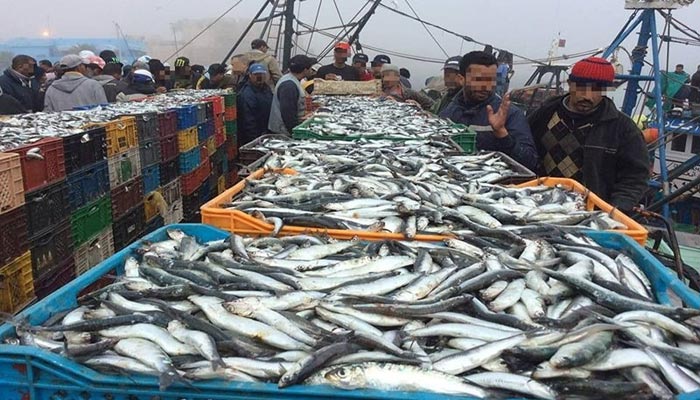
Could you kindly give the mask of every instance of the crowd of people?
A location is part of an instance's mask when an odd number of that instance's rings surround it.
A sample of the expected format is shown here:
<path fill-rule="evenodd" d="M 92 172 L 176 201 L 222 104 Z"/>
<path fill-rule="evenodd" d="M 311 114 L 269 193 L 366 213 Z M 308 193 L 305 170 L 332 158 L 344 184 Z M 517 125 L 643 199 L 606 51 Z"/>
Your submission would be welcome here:
<path fill-rule="evenodd" d="M 206 68 L 192 64 L 185 56 L 174 60 L 174 69 L 158 60 L 145 56 L 128 65 L 123 65 L 113 52 L 103 51 L 98 56 L 89 52 L 65 56 L 55 65 L 45 60 L 38 62 L 27 56 L 17 56 L 1 78 L 0 114 L 25 112 L 70 110 L 84 106 L 137 99 L 175 89 L 233 89 L 237 91 L 239 146 L 267 133 L 288 134 L 305 118 L 307 96 L 313 91 L 314 79 L 353 81 L 382 80 L 383 97 L 414 105 L 460 124 L 468 125 L 477 132 L 478 150 L 501 151 L 540 175 L 576 179 L 619 209 L 630 210 L 638 203 L 646 188 L 649 174 L 649 155 L 639 128 L 604 94 L 614 86 L 614 66 L 604 58 L 590 57 L 575 64 L 569 73 L 569 93 L 549 100 L 541 108 L 527 115 L 511 103 L 507 90 L 508 68 L 489 51 L 477 51 L 447 59 L 442 67 L 444 87 L 438 98 L 432 98 L 424 92 L 412 88 L 409 71 L 392 63 L 390 56 L 378 54 L 371 61 L 368 55 L 360 53 L 351 56 L 351 46 L 345 42 L 336 43 L 333 52 L 333 63 L 320 66 L 316 59 L 303 55 L 292 56 L 284 73 L 263 39 L 252 41 L 250 51 L 232 57 L 229 65 L 213 64 Z"/>

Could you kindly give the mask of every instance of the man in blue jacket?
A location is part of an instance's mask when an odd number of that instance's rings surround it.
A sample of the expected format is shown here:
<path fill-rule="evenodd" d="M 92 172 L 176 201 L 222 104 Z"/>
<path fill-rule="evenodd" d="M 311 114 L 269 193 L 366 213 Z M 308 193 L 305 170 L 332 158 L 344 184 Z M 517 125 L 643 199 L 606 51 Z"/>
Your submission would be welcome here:
<path fill-rule="evenodd" d="M 480 150 L 497 151 L 505 153 L 529 169 L 534 170 L 538 163 L 538 155 L 528 122 L 523 112 L 516 107 L 511 105 L 509 94 L 503 100 L 495 94 L 495 90 L 497 79 L 497 61 L 493 55 L 480 51 L 474 51 L 463 56 L 460 62 L 460 74 L 464 77 L 462 91 L 456 95 L 452 101 L 439 115 L 444 118 L 448 118 L 457 123 L 468 125 L 477 132 L 476 148 Z"/>
<path fill-rule="evenodd" d="M 267 132 L 273 96 L 269 83 L 270 77 L 267 68 L 262 64 L 257 63 L 251 65 L 249 69 L 249 79 L 237 96 L 238 142 L 239 147 L 254 140 Z"/>

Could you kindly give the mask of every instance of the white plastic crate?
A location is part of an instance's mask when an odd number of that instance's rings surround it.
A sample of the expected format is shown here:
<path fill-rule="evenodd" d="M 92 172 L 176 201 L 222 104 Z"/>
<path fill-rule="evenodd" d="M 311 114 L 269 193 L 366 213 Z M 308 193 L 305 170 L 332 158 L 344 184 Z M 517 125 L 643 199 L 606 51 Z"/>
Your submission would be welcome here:
<path fill-rule="evenodd" d="M 176 201 L 181 200 L 181 188 L 180 179 L 179 177 L 174 180 L 158 189 L 161 193 L 165 202 L 169 205 L 176 202 Z"/>
<path fill-rule="evenodd" d="M 76 272 L 77 277 L 109 257 L 114 254 L 114 244 L 112 227 L 111 225 L 91 238 L 85 243 L 76 249 L 74 256 Z"/>
<path fill-rule="evenodd" d="M 126 150 L 122 153 L 109 157 L 108 162 L 109 177 L 110 183 L 110 188 L 114 189 L 123 184 L 141 175 L 141 166 L 139 152 L 139 148 L 137 147 Z"/>
<path fill-rule="evenodd" d="M 181 222 L 184 216 L 183 203 L 181 198 L 175 202 L 169 205 L 169 210 L 168 214 L 164 218 L 164 225 L 175 224 Z"/>

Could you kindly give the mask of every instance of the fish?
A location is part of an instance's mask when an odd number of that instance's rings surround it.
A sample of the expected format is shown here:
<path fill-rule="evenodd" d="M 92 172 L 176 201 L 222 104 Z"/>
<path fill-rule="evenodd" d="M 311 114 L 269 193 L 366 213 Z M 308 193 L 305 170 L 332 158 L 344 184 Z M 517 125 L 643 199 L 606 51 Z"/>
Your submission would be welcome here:
<path fill-rule="evenodd" d="M 600 393 L 623 397 L 636 390 L 643 395 L 652 393 L 662 398 L 699 389 L 695 372 L 700 364 L 700 337 L 686 319 L 698 314 L 697 310 L 654 303 L 635 290 L 644 286 L 625 278 L 604 287 L 598 283 L 595 264 L 617 262 L 624 253 L 592 245 L 581 232 L 544 229 L 523 234 L 522 242 L 506 241 L 499 233 L 461 235 L 457 240 L 480 248 L 481 257 L 463 245 L 387 240 L 374 242 L 332 239 L 326 236 L 274 237 L 255 238 L 233 235 L 225 240 L 206 241 L 173 229 L 162 243 L 146 243 L 124 260 L 126 275 L 117 276 L 114 284 L 85 295 L 80 304 L 39 326 L 15 319 L 17 337 L 7 343 L 41 348 L 104 373 L 130 373 L 154 376 L 162 390 L 182 378 L 197 382 L 220 378 L 229 381 L 275 383 L 283 392 L 288 386 L 322 384 L 346 390 L 371 389 L 435 392 L 494 399 L 506 392 L 533 398 L 551 399 L 574 394 L 581 398 L 597 399 L 593 381 L 601 385 Z M 567 194 L 532 188 L 521 196 L 559 197 Z M 584 242 L 596 251 L 569 255 Z M 636 270 L 635 262 L 625 258 L 625 269 Z M 176 269 L 196 273 L 175 275 Z"/>

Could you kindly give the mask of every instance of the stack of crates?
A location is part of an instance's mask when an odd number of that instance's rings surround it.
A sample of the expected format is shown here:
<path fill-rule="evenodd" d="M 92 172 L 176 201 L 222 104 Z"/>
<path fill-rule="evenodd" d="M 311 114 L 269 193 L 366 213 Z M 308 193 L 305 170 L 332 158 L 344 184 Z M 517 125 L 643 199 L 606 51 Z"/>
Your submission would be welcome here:
<path fill-rule="evenodd" d="M 15 229 L 21 229 L 22 233 L 16 232 L 19 238 L 23 236 L 28 248 L 20 247 L 22 253 L 16 253 L 12 256 L 24 255 L 26 250 L 31 250 L 30 261 L 32 268 L 34 294 L 39 298 L 44 298 L 75 276 L 73 261 L 73 245 L 71 241 L 71 227 L 68 218 L 70 214 L 69 189 L 66 177 L 65 150 L 62 138 L 47 138 L 12 150 L 19 154 L 23 178 L 25 222 L 17 221 L 17 227 L 6 227 L 11 232 Z M 0 261 L 6 262 L 10 259 L 6 258 Z M 23 259 L 17 263 L 24 263 Z"/>
<path fill-rule="evenodd" d="M 97 227 L 103 231 L 98 233 L 93 232 L 90 226 L 93 222 L 93 210 L 100 210 L 99 205 L 109 201 L 110 195 L 110 181 L 107 144 L 107 125 L 89 127 L 86 131 L 77 134 L 64 137 L 64 150 L 68 189 L 69 225 L 67 234 L 60 233 L 63 240 L 70 244 L 74 263 L 73 275 L 78 276 L 95 264 L 89 264 L 84 254 L 86 245 L 80 240 L 93 241 L 98 234 L 107 231 L 111 234 L 111 219 Z M 105 205 L 102 209 L 102 217 L 109 216 L 109 208 Z M 35 270 L 37 264 L 42 262 L 41 257 L 35 256 Z M 110 132 L 114 132 L 116 126 L 110 128 Z M 105 259 L 113 253 L 113 247 L 111 253 L 105 255 Z"/>
<path fill-rule="evenodd" d="M 22 169 L 19 155 L 15 153 L 0 153 L 0 312 L 13 314 L 20 310 L 33 301 L 35 297 L 31 254 L 29 248 L 27 225 L 27 216 L 25 202 Z"/>
<path fill-rule="evenodd" d="M 150 208 L 148 206 L 154 198 L 161 183 L 160 174 L 160 170 L 162 158 L 162 151 L 160 129 L 160 121 L 157 113 L 145 113 L 136 116 L 136 125 L 139 142 L 139 149 L 142 180 L 143 186 L 144 224 L 141 228 L 139 235 L 146 233 L 147 226 L 152 225 L 156 227 L 162 226 L 162 219 L 158 219 L 159 215 Z"/>
<path fill-rule="evenodd" d="M 107 144 L 110 185 L 110 201 L 97 204 L 97 209 L 93 208 L 92 210 L 99 213 L 99 227 L 96 223 L 92 228 L 89 235 L 82 236 L 82 245 L 88 242 L 88 238 L 93 237 L 111 225 L 113 245 L 115 249 L 120 249 L 135 239 L 140 230 L 134 232 L 132 226 L 136 223 L 138 228 L 142 228 L 145 222 L 143 207 L 144 191 L 139 142 L 139 136 L 137 131 L 136 116 L 125 116 L 106 124 L 107 134 Z M 104 206 L 108 206 L 109 212 L 106 216 Z"/>
<path fill-rule="evenodd" d="M 213 123 L 215 151 L 210 154 L 210 158 L 212 175 L 216 181 L 216 186 L 214 194 L 218 194 L 227 188 L 227 179 L 229 164 L 228 159 L 229 144 L 228 146 L 225 126 L 226 110 L 224 97 L 218 96 L 213 96 L 208 98 L 202 99 L 211 104 L 211 116 Z"/>
<path fill-rule="evenodd" d="M 228 169 L 226 173 L 226 186 L 230 187 L 236 184 L 239 181 L 237 163 L 238 152 L 237 129 L 237 118 L 236 97 L 236 93 L 229 93 L 222 96 L 224 100 L 224 132 L 226 136 L 225 146 Z"/>
<path fill-rule="evenodd" d="M 144 205 L 147 223 L 146 231 L 155 226 L 159 223 L 166 224 L 179 223 L 182 219 L 182 204 L 180 192 L 180 181 L 178 135 L 178 118 L 177 111 L 171 110 L 158 114 L 161 149 L 160 177 L 160 187 L 154 192 L 147 194 Z M 191 138 L 191 133 L 187 133 L 188 137 Z M 174 189 L 176 195 L 171 195 Z"/>

